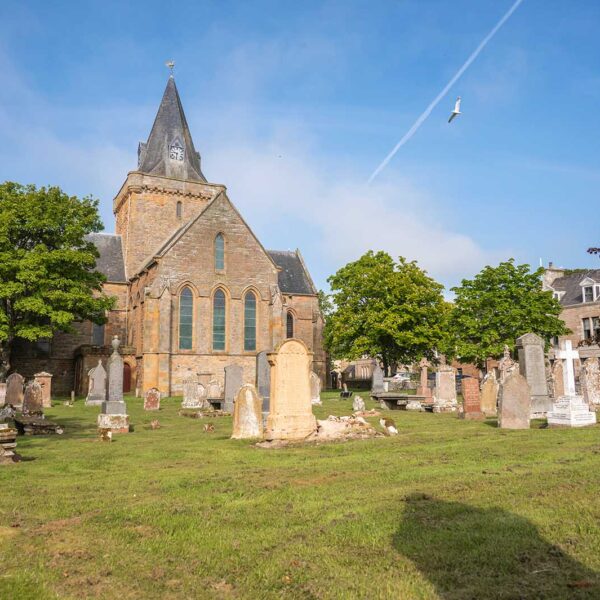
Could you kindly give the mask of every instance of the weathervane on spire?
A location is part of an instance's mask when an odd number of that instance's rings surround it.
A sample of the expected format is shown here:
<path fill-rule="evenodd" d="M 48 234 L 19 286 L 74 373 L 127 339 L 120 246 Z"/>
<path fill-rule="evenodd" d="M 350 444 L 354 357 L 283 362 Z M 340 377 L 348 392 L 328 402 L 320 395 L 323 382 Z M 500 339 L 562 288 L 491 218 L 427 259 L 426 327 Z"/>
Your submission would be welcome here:
<path fill-rule="evenodd" d="M 165 64 L 170 70 L 170 77 L 173 77 L 173 71 L 175 64 L 176 63 L 172 60 L 170 60 L 165 63 Z"/>

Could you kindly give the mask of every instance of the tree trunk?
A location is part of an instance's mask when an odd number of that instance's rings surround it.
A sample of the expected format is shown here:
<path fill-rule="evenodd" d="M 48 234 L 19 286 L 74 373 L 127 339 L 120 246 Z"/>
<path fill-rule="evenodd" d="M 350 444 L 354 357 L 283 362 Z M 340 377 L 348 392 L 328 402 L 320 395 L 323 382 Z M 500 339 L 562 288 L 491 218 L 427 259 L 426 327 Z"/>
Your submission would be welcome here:
<path fill-rule="evenodd" d="M 388 375 L 389 362 L 387 357 L 386 354 L 382 354 L 382 358 L 384 375 L 385 376 L 387 377 Z"/>
<path fill-rule="evenodd" d="M 0 344 L 0 382 L 4 382 L 9 372 L 11 367 L 11 363 L 12 345 L 13 339 L 8 339 L 10 340 L 6 340 Z"/>

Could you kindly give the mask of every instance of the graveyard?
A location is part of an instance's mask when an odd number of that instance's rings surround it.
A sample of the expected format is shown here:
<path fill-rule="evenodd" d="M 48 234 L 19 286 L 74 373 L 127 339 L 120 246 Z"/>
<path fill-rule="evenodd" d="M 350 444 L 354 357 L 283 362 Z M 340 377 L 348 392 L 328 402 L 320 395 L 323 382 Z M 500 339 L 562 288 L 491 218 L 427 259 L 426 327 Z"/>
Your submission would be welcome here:
<path fill-rule="evenodd" d="M 205 420 L 179 417 L 181 398 L 163 398 L 160 411 L 143 411 L 143 399 L 125 397 L 133 431 L 106 444 L 98 440 L 96 407 L 86 407 L 83 398 L 69 406 L 59 399 L 46 414 L 65 428 L 63 436 L 20 437 L 18 449 L 24 461 L 0 470 L 3 494 L 0 598 L 99 597 L 330 598 L 349 597 L 458 598 L 597 598 L 600 567 L 600 509 L 597 500 L 598 429 L 540 429 L 543 421 L 533 421 L 531 430 L 498 430 L 494 417 L 481 421 L 460 420 L 455 413 L 438 414 L 392 411 L 400 432 L 396 437 L 263 450 L 254 447 L 253 440 L 231 440 L 232 418 L 213 418 L 214 433 L 203 432 Z M 322 392 L 323 405 L 313 408 L 317 418 L 351 413 L 351 400 L 340 400 L 338 392 Z M 149 427 L 152 419 L 159 419 L 160 429 Z M 376 406 L 367 398 L 367 409 Z"/>

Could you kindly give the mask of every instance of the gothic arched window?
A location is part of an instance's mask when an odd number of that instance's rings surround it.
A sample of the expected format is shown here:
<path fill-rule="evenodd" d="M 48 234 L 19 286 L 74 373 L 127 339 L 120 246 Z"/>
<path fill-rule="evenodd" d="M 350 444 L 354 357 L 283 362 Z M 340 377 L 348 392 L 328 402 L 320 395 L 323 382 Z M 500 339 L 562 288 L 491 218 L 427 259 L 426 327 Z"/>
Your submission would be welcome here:
<path fill-rule="evenodd" d="M 286 337 L 289 338 L 293 338 L 294 336 L 294 318 L 292 313 L 288 311 L 287 315 L 286 324 Z"/>
<path fill-rule="evenodd" d="M 225 248 L 224 236 L 220 233 L 216 236 L 214 244 L 215 262 L 215 270 L 224 270 L 225 268 L 224 254 Z"/>
<path fill-rule="evenodd" d="M 182 217 L 182 202 L 180 201 L 178 201 L 176 205 L 176 217 L 179 219 L 183 218 Z"/>
<path fill-rule="evenodd" d="M 193 293 L 189 287 L 184 287 L 179 296 L 179 349 L 184 350 L 191 350 L 193 343 Z"/>
<path fill-rule="evenodd" d="M 213 299 L 213 350 L 218 351 L 225 351 L 226 320 L 226 300 L 225 293 L 219 288 L 215 293 Z"/>
<path fill-rule="evenodd" d="M 256 350 L 256 296 L 251 290 L 245 295 L 244 306 L 244 351 L 252 351 Z"/>

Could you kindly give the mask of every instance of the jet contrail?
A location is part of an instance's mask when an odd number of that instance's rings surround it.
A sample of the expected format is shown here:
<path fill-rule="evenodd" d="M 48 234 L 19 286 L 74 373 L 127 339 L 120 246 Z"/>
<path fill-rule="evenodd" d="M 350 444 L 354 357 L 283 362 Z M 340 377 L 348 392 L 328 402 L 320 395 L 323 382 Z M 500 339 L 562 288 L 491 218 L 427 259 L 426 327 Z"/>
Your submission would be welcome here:
<path fill-rule="evenodd" d="M 414 134 L 428 117 L 432 111 L 455 83 L 468 68 L 498 31 L 510 17 L 522 2 L 524 0 L 517 0 L 512 6 L 483 40 L 458 71 L 419 117 L 408 131 L 397 144 L 370 176 L 367 183 L 370 184 L 387 165 L 399 150 Z"/>

